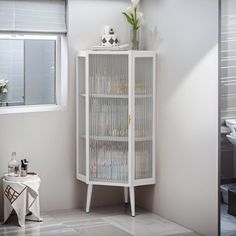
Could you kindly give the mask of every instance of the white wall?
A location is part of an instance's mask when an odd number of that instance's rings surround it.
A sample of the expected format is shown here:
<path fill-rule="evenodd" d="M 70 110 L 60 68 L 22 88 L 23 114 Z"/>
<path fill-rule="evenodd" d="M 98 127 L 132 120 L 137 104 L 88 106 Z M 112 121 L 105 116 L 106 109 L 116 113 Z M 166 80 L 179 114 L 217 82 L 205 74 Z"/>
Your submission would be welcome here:
<path fill-rule="evenodd" d="M 75 55 L 77 50 L 87 48 L 91 45 L 97 44 L 104 24 L 111 24 L 120 36 L 122 42 L 127 41 L 129 29 L 124 28 L 124 18 L 120 12 L 127 7 L 129 2 L 120 0 L 111 1 L 107 0 L 100 1 L 94 0 L 68 0 L 68 7 L 69 16 L 68 23 L 69 51 L 69 90 L 68 107 L 66 111 L 18 114 L 0 115 L 0 171 L 1 175 L 7 169 L 7 165 L 12 151 L 16 151 L 20 158 L 27 157 L 30 162 L 30 169 L 39 173 L 42 179 L 42 183 L 40 192 L 41 196 L 41 206 L 42 210 L 51 210 L 77 207 L 84 203 L 85 191 L 85 186 L 77 181 L 75 175 L 75 90 Z M 116 203 L 122 201 L 122 189 L 104 188 L 99 187 L 94 189 L 94 194 L 92 203 L 95 205 Z M 2 213 L 2 185 L 0 185 L 0 216 Z"/>
<path fill-rule="evenodd" d="M 147 49 L 158 49 L 157 81 L 158 93 L 158 120 L 157 183 L 155 187 L 140 187 L 136 192 L 139 204 L 167 218 L 207 236 L 217 236 L 217 212 L 218 146 L 218 58 L 217 40 L 218 36 L 218 1 L 214 0 L 143 0 L 142 5 L 146 20 L 145 35 L 145 43 Z"/>
<path fill-rule="evenodd" d="M 119 35 L 121 43 L 128 42 L 129 38 L 129 30 L 128 26 L 124 17 L 121 13 L 123 11 L 130 5 L 129 1 L 125 0 L 69 0 L 69 30 L 70 44 L 72 51 L 83 49 L 89 49 L 91 45 L 96 45 L 100 44 L 101 35 L 103 32 L 103 25 L 111 25 L 117 35 Z"/>

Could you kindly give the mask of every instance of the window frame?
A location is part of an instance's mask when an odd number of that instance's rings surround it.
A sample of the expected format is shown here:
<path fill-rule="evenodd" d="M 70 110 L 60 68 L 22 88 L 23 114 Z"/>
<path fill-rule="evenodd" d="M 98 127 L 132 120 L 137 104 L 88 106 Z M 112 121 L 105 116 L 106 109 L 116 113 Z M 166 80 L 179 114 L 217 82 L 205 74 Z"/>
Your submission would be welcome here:
<path fill-rule="evenodd" d="M 0 107 L 0 114 L 24 113 L 31 112 L 39 112 L 56 111 L 65 110 L 67 105 L 67 101 L 68 91 L 67 92 L 68 84 L 68 46 L 67 39 L 66 35 L 44 34 L 34 34 L 20 33 L 22 34 L 16 33 L 18 34 L 0 34 L 0 40 L 3 39 L 19 40 L 20 39 L 25 40 L 25 39 L 54 40 L 56 44 L 55 57 L 56 61 L 55 66 L 56 66 L 55 77 L 55 87 L 54 85 L 55 93 L 55 104 L 44 104 L 30 105 L 10 106 Z"/>

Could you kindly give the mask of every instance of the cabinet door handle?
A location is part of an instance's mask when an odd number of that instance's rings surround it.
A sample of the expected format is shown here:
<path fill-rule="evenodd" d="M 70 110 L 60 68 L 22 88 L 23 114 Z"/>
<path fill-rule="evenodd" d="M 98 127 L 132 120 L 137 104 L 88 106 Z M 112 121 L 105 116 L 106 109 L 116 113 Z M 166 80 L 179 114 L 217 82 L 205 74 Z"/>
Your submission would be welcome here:
<path fill-rule="evenodd" d="M 131 115 L 129 115 L 128 118 L 128 125 L 130 125 L 132 120 L 131 117 Z"/>

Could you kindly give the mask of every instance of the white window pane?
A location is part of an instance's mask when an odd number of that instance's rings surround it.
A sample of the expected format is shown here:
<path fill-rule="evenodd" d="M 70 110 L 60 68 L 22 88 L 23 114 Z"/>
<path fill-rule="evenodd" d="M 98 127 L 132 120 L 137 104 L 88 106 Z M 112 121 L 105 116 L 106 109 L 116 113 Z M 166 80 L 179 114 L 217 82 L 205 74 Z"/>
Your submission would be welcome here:
<path fill-rule="evenodd" d="M 55 70 L 56 72 L 55 63 L 55 40 L 25 40 L 25 105 L 48 104 L 55 104 Z"/>
<path fill-rule="evenodd" d="M 9 106 L 14 105 L 23 105 L 24 103 L 24 44 L 23 40 L 7 40 L 2 39 L 1 41 L 0 39 L 0 79 L 8 80 L 8 91 L 6 95 L 4 95 L 4 101 L 6 101 L 7 102 Z"/>

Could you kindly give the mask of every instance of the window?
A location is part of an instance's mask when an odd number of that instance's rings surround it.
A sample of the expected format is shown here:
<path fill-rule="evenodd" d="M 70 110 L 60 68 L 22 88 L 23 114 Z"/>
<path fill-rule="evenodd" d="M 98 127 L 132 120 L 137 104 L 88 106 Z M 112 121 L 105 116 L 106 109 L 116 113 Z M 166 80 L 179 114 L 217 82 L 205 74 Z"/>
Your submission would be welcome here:
<path fill-rule="evenodd" d="M 5 93 L 2 92 L 0 102 L 2 106 L 15 106 L 49 104 L 57 104 L 56 88 L 57 80 L 56 66 L 59 54 L 57 51 L 57 36 L 38 36 L 36 35 L 32 36 L 29 35 L 25 36 L 0 36 L 0 80 L 7 82 Z"/>
<path fill-rule="evenodd" d="M 66 0 L 0 0 L 0 16 L 3 20 L 0 21 L 0 114 L 7 113 L 52 110 L 57 110 L 66 105 L 67 91 L 67 44 L 66 35 L 67 31 L 66 22 Z"/>

